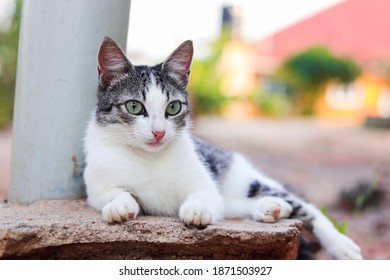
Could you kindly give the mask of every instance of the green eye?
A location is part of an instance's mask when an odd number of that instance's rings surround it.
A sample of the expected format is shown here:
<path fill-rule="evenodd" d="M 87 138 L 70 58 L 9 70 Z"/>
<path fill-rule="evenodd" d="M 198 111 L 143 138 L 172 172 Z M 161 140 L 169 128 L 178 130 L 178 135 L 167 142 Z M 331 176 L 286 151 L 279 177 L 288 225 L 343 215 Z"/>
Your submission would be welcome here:
<path fill-rule="evenodd" d="M 134 115 L 139 115 L 143 114 L 145 110 L 144 107 L 141 102 L 134 100 L 129 100 L 125 105 L 128 112 Z"/>
<path fill-rule="evenodd" d="M 177 100 L 169 103 L 166 109 L 166 114 L 170 116 L 173 116 L 178 114 L 181 110 L 181 102 Z"/>

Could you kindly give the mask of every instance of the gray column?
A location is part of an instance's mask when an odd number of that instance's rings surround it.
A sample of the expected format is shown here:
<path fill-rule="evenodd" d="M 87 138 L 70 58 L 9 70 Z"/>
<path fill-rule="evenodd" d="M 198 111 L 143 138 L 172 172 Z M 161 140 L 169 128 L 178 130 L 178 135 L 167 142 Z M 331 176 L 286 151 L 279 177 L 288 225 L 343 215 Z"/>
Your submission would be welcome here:
<path fill-rule="evenodd" d="M 9 197 L 9 202 L 30 203 L 37 200 L 48 199 L 73 199 L 82 197 L 84 193 L 82 176 L 83 164 L 82 141 L 87 121 L 96 102 L 97 76 L 97 50 L 105 35 L 115 39 L 125 50 L 127 37 L 130 7 L 130 0 L 55 0 L 29 0 L 23 2 L 21 30 L 19 49 L 15 107 L 13 130 L 13 143 Z"/>

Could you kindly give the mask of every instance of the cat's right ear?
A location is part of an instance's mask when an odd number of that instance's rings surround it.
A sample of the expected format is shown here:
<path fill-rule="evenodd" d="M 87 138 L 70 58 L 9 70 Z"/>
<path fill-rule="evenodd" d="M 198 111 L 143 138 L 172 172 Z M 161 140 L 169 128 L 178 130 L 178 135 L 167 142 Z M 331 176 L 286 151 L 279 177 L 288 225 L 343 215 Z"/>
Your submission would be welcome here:
<path fill-rule="evenodd" d="M 98 54 L 98 66 L 99 80 L 100 84 L 103 88 L 107 88 L 115 78 L 125 73 L 128 73 L 133 71 L 135 72 L 134 66 L 129 62 L 121 48 L 117 44 L 112 38 L 105 37 L 99 49 Z"/>

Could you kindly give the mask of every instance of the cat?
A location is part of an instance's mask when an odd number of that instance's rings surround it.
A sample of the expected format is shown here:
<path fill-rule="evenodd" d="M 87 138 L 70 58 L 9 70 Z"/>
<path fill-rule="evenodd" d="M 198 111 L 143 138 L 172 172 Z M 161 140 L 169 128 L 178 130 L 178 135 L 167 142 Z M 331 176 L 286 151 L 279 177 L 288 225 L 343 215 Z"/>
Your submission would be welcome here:
<path fill-rule="evenodd" d="M 127 58 L 115 41 L 107 37 L 103 41 L 98 52 L 98 76 L 99 80 L 97 105 L 89 121 L 84 141 L 85 146 L 86 164 L 84 175 L 87 193 L 87 201 L 90 206 L 102 212 L 103 219 L 110 223 L 135 219 L 141 212 L 150 215 L 178 216 L 186 225 L 203 227 L 228 217 L 249 217 L 257 221 L 271 223 L 283 218 L 295 218 L 301 220 L 305 228 L 311 230 L 328 253 L 335 259 L 362 259 L 359 247 L 350 239 L 339 232 L 320 210 L 289 192 L 279 183 L 254 168 L 242 155 L 213 146 L 190 134 L 190 112 L 189 95 L 187 89 L 193 54 L 193 41 L 185 41 L 163 62 L 154 66 L 134 66 Z"/>

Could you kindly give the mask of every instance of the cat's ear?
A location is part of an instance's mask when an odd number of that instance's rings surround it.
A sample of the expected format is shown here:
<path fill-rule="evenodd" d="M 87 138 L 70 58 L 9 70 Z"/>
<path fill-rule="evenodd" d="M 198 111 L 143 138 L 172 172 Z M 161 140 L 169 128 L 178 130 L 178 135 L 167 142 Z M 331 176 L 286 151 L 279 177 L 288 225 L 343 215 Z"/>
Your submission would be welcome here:
<path fill-rule="evenodd" d="M 164 61 L 162 65 L 162 70 L 167 72 L 169 76 L 176 80 L 181 86 L 185 87 L 187 86 L 190 72 L 190 68 L 192 60 L 193 54 L 193 42 L 189 40 L 184 42 Z"/>
<path fill-rule="evenodd" d="M 134 66 L 129 62 L 121 48 L 117 44 L 112 38 L 105 37 L 99 49 L 98 54 L 98 67 L 99 79 L 100 85 L 104 88 L 108 87 L 113 79 L 124 73 L 135 72 Z"/>

